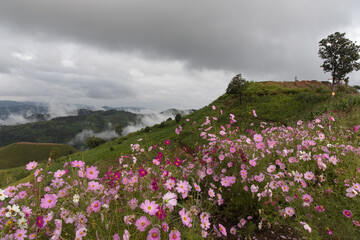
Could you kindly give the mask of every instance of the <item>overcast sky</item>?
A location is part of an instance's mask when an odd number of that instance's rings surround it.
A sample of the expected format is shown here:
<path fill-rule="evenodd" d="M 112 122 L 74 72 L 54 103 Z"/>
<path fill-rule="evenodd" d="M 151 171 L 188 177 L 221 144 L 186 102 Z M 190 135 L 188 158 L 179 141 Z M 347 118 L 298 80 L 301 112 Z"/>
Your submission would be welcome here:
<path fill-rule="evenodd" d="M 162 110 L 174 107 L 180 109 L 199 108 L 208 104 L 222 94 L 233 76 L 241 72 L 247 80 L 260 81 L 293 81 L 296 75 L 299 79 L 327 80 L 331 74 L 325 74 L 320 67 L 322 62 L 318 55 L 318 41 L 337 31 L 346 33 L 347 38 L 360 42 L 360 0 L 247 0 L 180 0 L 96 0 L 3 0 L 0 9 L 0 100 L 9 100 L 77 103 L 95 105 L 147 107 Z M 350 85 L 360 84 L 360 72 L 350 74 Z"/>

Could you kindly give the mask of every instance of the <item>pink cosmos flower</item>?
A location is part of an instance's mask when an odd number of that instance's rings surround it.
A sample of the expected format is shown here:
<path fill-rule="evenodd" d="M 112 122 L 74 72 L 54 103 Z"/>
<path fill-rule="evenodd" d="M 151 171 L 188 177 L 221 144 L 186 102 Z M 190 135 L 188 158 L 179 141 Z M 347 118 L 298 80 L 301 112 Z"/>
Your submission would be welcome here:
<path fill-rule="evenodd" d="M 130 238 L 130 234 L 128 230 L 126 228 L 123 235 L 123 240 L 129 240 Z"/>
<path fill-rule="evenodd" d="M 81 168 L 85 166 L 85 162 L 84 162 L 80 160 L 75 160 L 72 162 L 70 162 L 70 165 L 73 167 Z"/>
<path fill-rule="evenodd" d="M 303 202 L 310 203 L 313 201 L 313 197 L 312 199 L 311 195 L 307 194 L 304 194 L 302 197 L 302 199 L 305 201 Z"/>
<path fill-rule="evenodd" d="M 66 174 L 68 172 L 65 170 L 58 170 L 54 173 L 54 177 L 57 178 L 59 178 Z"/>
<path fill-rule="evenodd" d="M 305 228 L 303 229 L 307 230 L 310 234 L 312 230 L 310 226 L 305 222 L 300 222 L 300 224 Z"/>
<path fill-rule="evenodd" d="M 18 198 L 20 199 L 24 199 L 27 195 L 26 191 L 22 191 L 18 193 Z"/>
<path fill-rule="evenodd" d="M 94 181 L 90 181 L 89 183 L 88 181 L 88 189 L 94 191 L 95 191 L 99 189 L 100 189 L 100 184 L 98 182 Z"/>
<path fill-rule="evenodd" d="M 31 240 L 36 238 L 36 233 L 32 233 L 30 234 L 29 234 L 28 238 L 31 239 Z"/>
<path fill-rule="evenodd" d="M 218 224 L 219 228 L 219 231 L 225 236 L 227 236 L 226 228 L 222 225 L 220 224 Z"/>
<path fill-rule="evenodd" d="M 356 220 L 351 221 L 357 226 L 359 227 L 360 226 L 360 222 Z"/>
<path fill-rule="evenodd" d="M 357 132 L 360 128 L 360 126 L 354 126 L 354 132 Z"/>
<path fill-rule="evenodd" d="M 160 230 L 157 228 L 152 228 L 148 233 L 147 240 L 160 240 L 160 235 L 161 237 Z"/>
<path fill-rule="evenodd" d="M 197 192 L 201 192 L 201 189 L 199 185 L 195 183 L 194 182 L 194 187 Z"/>
<path fill-rule="evenodd" d="M 243 217 L 243 220 L 242 218 L 238 224 L 238 227 L 241 228 L 243 228 L 245 226 L 246 222 L 246 221 Z"/>
<path fill-rule="evenodd" d="M 57 203 L 57 199 L 58 197 L 54 194 L 45 194 L 43 198 L 41 200 L 41 204 L 39 205 L 43 208 L 53 208 L 56 204 Z"/>
<path fill-rule="evenodd" d="M 65 181 L 61 178 L 56 178 L 51 180 L 52 182 L 50 185 L 53 187 L 60 188 L 64 185 Z"/>
<path fill-rule="evenodd" d="M 100 210 L 101 206 L 101 202 L 97 200 L 96 200 L 90 204 L 90 210 L 93 212 L 98 212 Z"/>
<path fill-rule="evenodd" d="M 343 213 L 347 218 L 353 217 L 352 216 L 352 212 L 348 210 L 344 210 Z"/>
<path fill-rule="evenodd" d="M 34 162 L 30 162 L 26 165 L 26 169 L 30 171 L 31 170 L 35 168 L 36 168 L 37 164 L 37 162 L 33 161 Z"/>
<path fill-rule="evenodd" d="M 169 227 L 167 223 L 165 222 L 162 223 L 162 228 L 164 232 L 168 232 L 169 231 Z"/>
<path fill-rule="evenodd" d="M 77 238 L 81 239 L 86 236 L 87 232 L 87 229 L 84 227 L 81 228 L 76 231 L 76 240 Z"/>
<path fill-rule="evenodd" d="M 354 188 L 355 187 L 350 187 L 346 189 L 346 196 L 351 198 L 355 197 L 358 193 Z"/>
<path fill-rule="evenodd" d="M 267 168 L 267 172 L 271 173 L 275 171 L 276 170 L 276 166 L 275 165 L 271 165 Z"/>
<path fill-rule="evenodd" d="M 311 172 L 307 172 L 304 174 L 304 178 L 307 180 L 312 180 L 313 179 L 315 175 Z"/>
<path fill-rule="evenodd" d="M 285 214 L 286 214 L 291 217 L 295 214 L 295 212 L 294 208 L 290 207 L 286 207 L 285 210 Z"/>
<path fill-rule="evenodd" d="M 258 192 L 259 188 L 258 186 L 252 185 L 251 186 L 251 192 L 254 193 Z"/>
<path fill-rule="evenodd" d="M 128 204 L 133 211 L 138 205 L 138 200 L 135 198 L 134 198 L 130 200 L 129 199 Z"/>
<path fill-rule="evenodd" d="M 257 117 L 256 111 L 254 109 L 253 112 L 254 117 Z"/>
<path fill-rule="evenodd" d="M 201 219 L 201 225 L 200 223 L 201 228 L 206 230 L 210 228 L 211 225 L 209 220 L 208 219 L 208 218 L 204 219 Z"/>
<path fill-rule="evenodd" d="M 17 229 L 14 235 L 14 239 L 17 240 L 24 240 L 27 236 L 26 234 L 27 232 L 28 231 L 23 228 L 19 229 Z"/>
<path fill-rule="evenodd" d="M 263 138 L 261 134 L 255 134 L 254 136 L 254 140 L 257 144 L 258 143 L 262 142 Z"/>
<path fill-rule="evenodd" d="M 183 198 L 186 198 L 188 193 L 191 189 L 192 188 L 188 182 L 186 181 L 181 181 L 181 180 L 177 182 L 176 192 L 181 193 Z"/>
<path fill-rule="evenodd" d="M 149 214 L 150 215 L 155 215 L 158 211 L 159 205 L 154 202 L 156 201 L 151 201 L 151 202 L 147 199 L 146 198 L 145 202 L 140 205 L 140 208 L 143 209 L 144 212 Z"/>
<path fill-rule="evenodd" d="M 179 211 L 179 213 L 181 217 L 183 224 L 190 228 L 191 226 L 192 228 L 192 218 L 189 216 L 189 212 L 185 212 L 185 211 L 184 207 L 183 209 Z"/>
<path fill-rule="evenodd" d="M 215 193 L 213 189 L 211 187 L 208 191 L 208 193 L 210 197 L 214 197 L 215 195 Z"/>
<path fill-rule="evenodd" d="M 169 235 L 169 240 L 181 240 L 181 236 L 180 238 L 181 235 L 179 231 L 177 230 L 172 230 Z"/>
<path fill-rule="evenodd" d="M 170 141 L 169 140 L 165 140 L 165 145 L 170 145 Z"/>
<path fill-rule="evenodd" d="M 148 217 L 142 216 L 135 222 L 135 225 L 139 231 L 144 232 L 147 227 L 148 226 L 152 223 L 146 218 Z"/>
<path fill-rule="evenodd" d="M 98 172 L 97 167 L 93 166 L 92 166 L 86 169 L 86 176 L 89 180 L 96 179 L 98 177 L 99 171 Z"/>

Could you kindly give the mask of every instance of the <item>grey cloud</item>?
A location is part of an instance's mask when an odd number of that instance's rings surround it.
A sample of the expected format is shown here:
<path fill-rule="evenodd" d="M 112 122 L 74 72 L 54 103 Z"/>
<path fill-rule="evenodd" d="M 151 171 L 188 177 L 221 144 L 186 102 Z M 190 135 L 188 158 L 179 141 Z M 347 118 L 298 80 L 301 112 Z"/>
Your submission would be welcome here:
<path fill-rule="evenodd" d="M 25 31 L 36 36 L 56 39 L 61 38 L 95 45 L 111 51 L 125 51 L 130 52 L 137 51 L 147 58 L 176 59 L 186 61 L 189 67 L 217 69 L 227 69 L 233 71 L 247 71 L 254 74 L 271 71 L 276 72 L 283 71 L 285 65 L 291 71 L 297 71 L 299 62 L 316 59 L 317 43 L 323 37 L 351 23 L 355 8 L 360 4 L 356 1 L 345 0 L 340 2 L 335 0 L 306 1 L 228 1 L 224 2 L 214 1 L 170 1 L 166 0 L 152 1 L 48 1 L 44 0 L 24 1 L 5 1 L 0 10 L 0 20 L 5 24 L 9 24 L 20 31 Z M 318 66 L 312 68 L 313 73 L 319 73 Z M 307 48 L 313 50 L 315 54 L 302 50 Z M 298 60 L 293 62 L 287 60 L 292 57 Z"/>

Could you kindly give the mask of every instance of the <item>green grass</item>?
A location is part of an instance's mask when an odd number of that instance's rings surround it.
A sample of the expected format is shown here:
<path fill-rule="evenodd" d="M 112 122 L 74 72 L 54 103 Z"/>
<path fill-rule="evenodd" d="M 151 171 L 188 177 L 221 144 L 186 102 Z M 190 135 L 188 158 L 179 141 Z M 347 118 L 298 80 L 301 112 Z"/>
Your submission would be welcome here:
<path fill-rule="evenodd" d="M 28 163 L 32 161 L 41 162 L 47 161 L 49 157 L 50 153 L 53 149 L 57 149 L 59 152 L 59 156 L 66 156 L 77 152 L 77 149 L 71 146 L 62 144 L 49 144 L 27 143 L 16 143 L 0 148 L 0 181 L 1 187 L 5 186 L 19 179 L 26 177 L 28 173 L 24 166 Z"/>

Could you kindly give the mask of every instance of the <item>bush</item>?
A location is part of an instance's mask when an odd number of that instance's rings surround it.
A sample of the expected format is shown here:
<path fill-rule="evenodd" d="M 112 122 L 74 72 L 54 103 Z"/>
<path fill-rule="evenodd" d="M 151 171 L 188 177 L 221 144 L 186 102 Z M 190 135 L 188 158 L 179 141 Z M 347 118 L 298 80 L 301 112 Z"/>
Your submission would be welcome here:
<path fill-rule="evenodd" d="M 248 85 L 248 80 L 247 82 L 244 78 L 243 79 L 241 74 L 239 74 L 235 76 L 229 84 L 226 90 L 226 93 L 229 94 L 240 94 L 246 89 Z"/>
<path fill-rule="evenodd" d="M 180 122 L 182 117 L 181 116 L 179 113 L 177 115 L 176 113 L 175 119 L 178 124 Z"/>
<path fill-rule="evenodd" d="M 106 142 L 104 139 L 97 137 L 93 136 L 88 138 L 87 137 L 86 143 L 89 148 L 94 148 L 103 144 Z"/>

